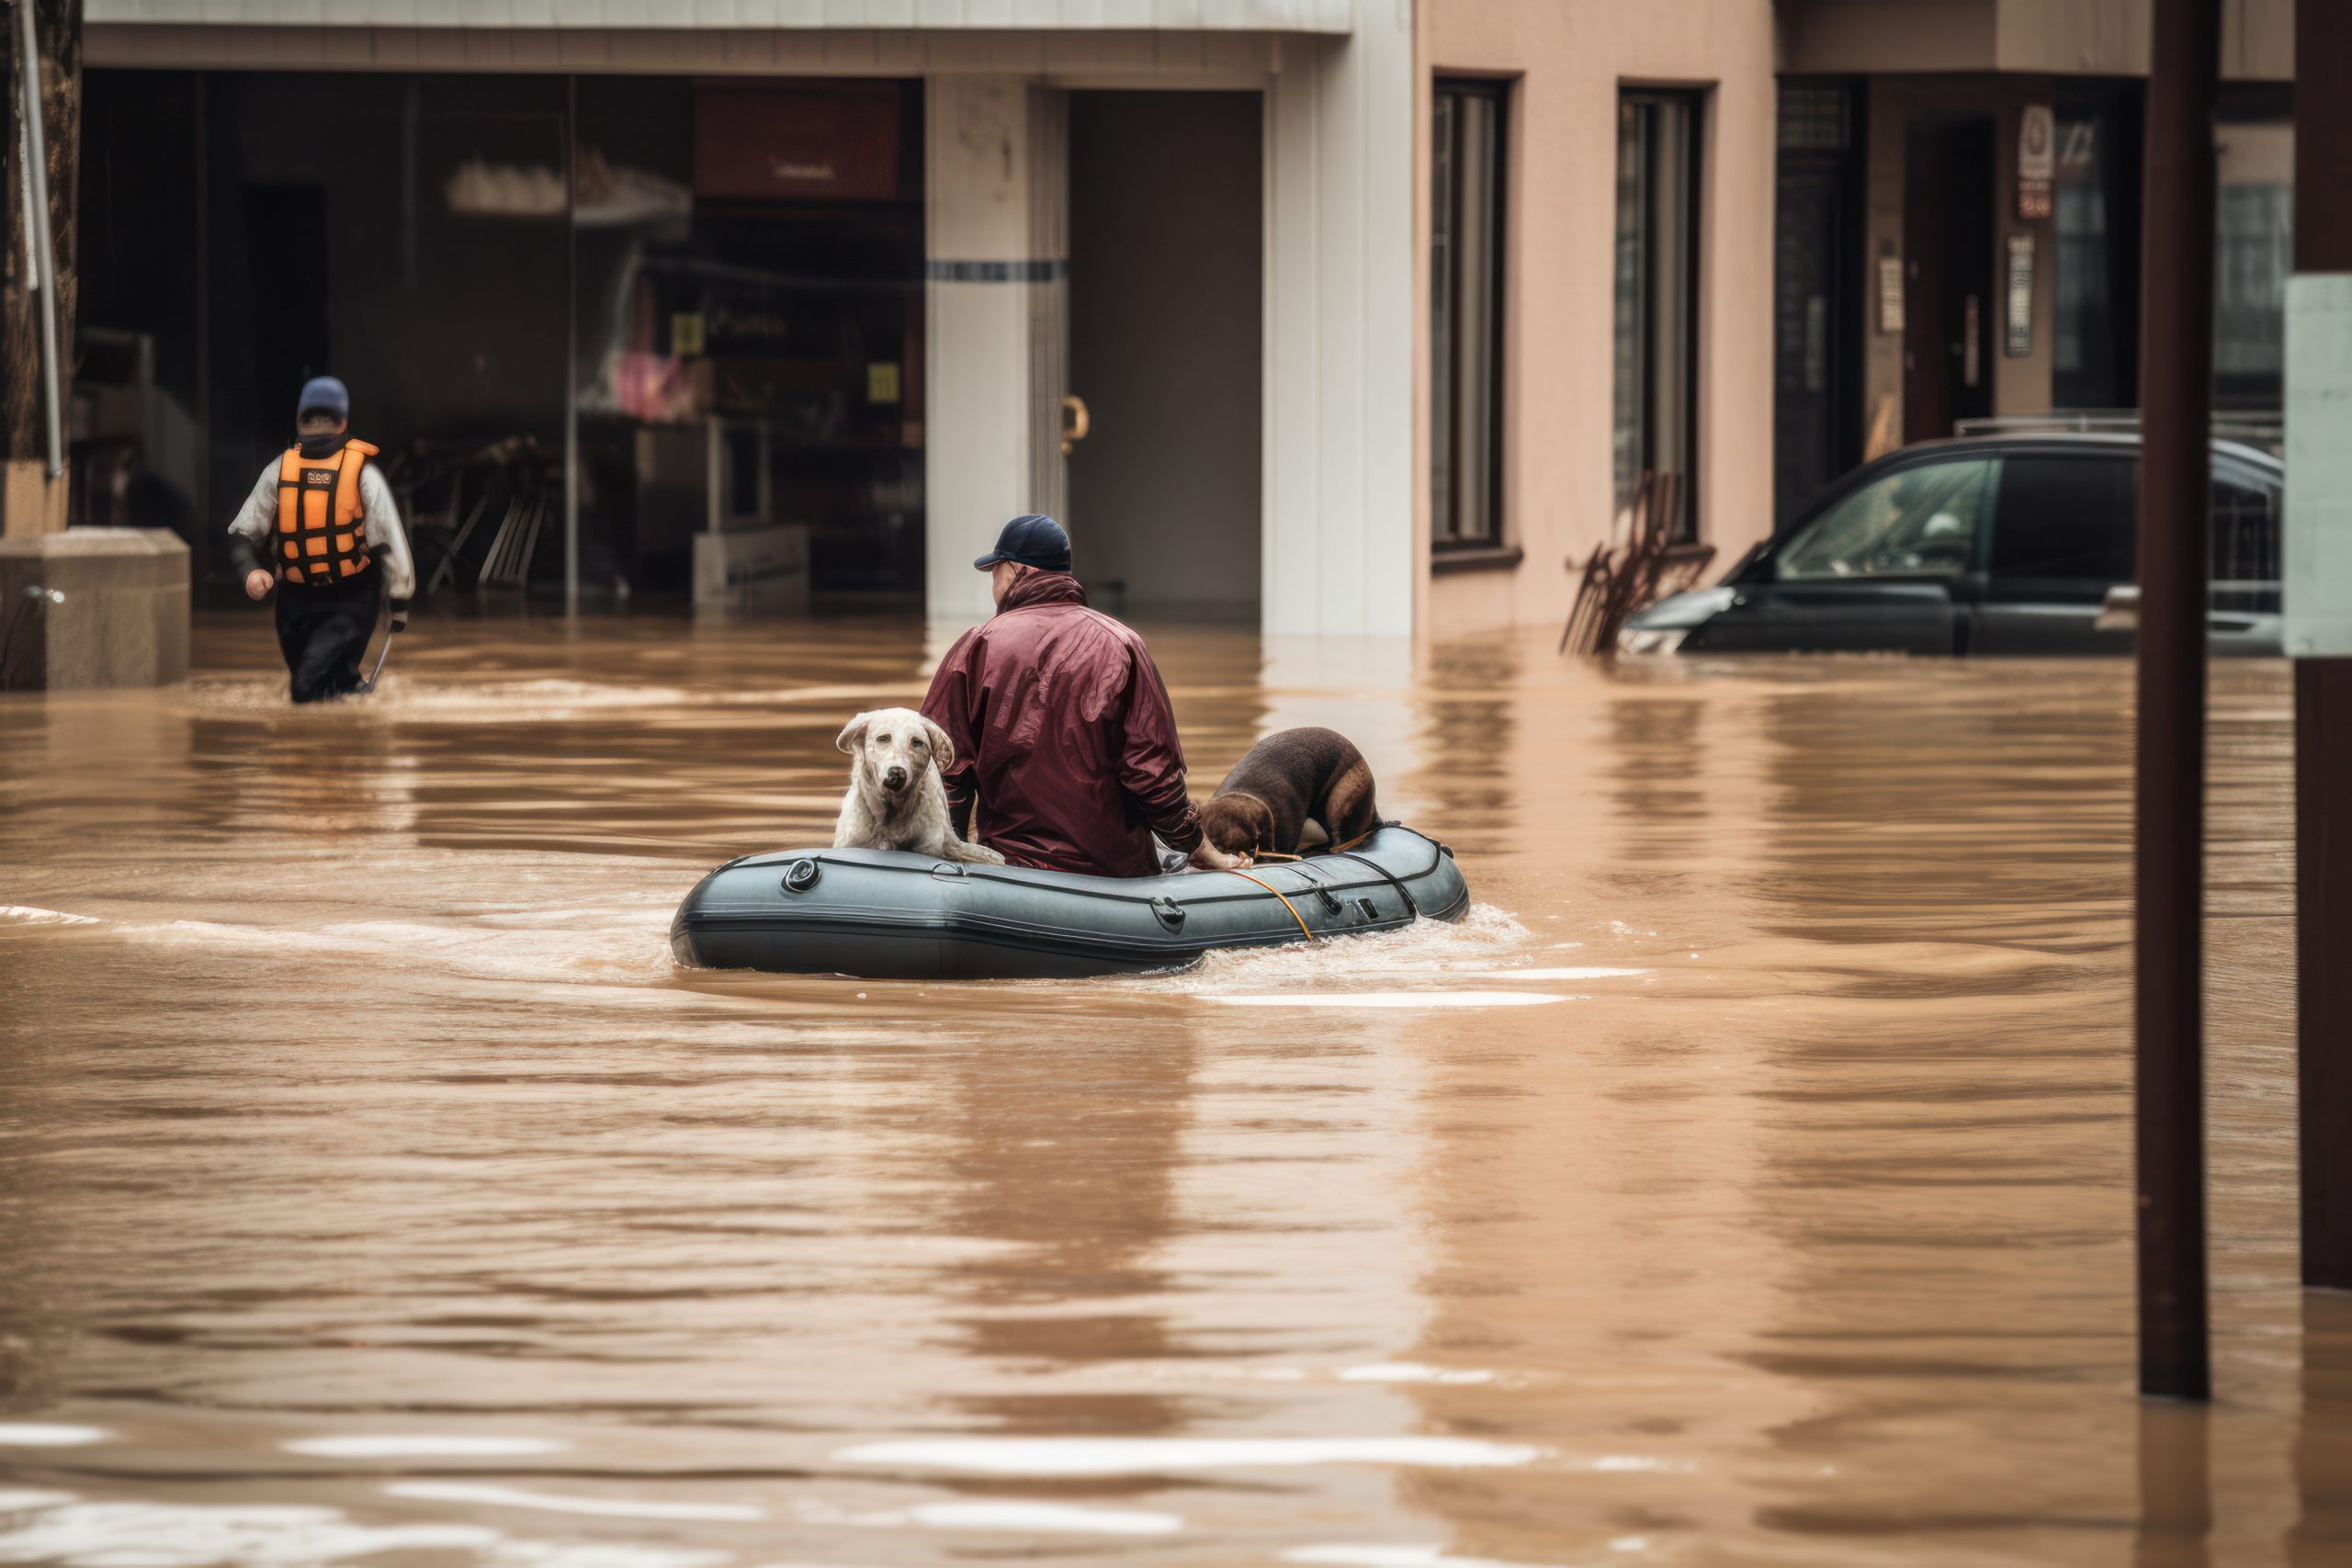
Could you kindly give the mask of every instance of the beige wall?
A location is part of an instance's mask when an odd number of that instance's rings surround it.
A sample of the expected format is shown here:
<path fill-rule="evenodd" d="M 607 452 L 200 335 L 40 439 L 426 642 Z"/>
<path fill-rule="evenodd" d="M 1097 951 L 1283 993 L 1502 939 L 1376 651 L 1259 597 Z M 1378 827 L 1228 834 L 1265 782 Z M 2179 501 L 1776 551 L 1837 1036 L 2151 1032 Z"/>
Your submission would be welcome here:
<path fill-rule="evenodd" d="M 1495 74 L 1513 76 L 1508 171 L 1504 493 L 1505 540 L 1525 551 L 1517 568 L 1425 577 L 1421 625 L 1434 637 L 1564 620 L 1574 592 L 1565 558 L 1582 558 L 1609 534 L 1613 506 L 1611 351 L 1617 93 L 1621 84 L 1710 87 L 1702 156 L 1699 422 L 1701 536 L 1727 561 L 1769 530 L 1771 515 L 1770 308 L 1776 107 L 1774 13 L 1770 0 L 1597 0 L 1538 5 L 1518 0 L 1422 0 L 1417 10 L 1415 534 L 1426 573 L 1429 532 L 1428 287 L 1430 101 L 1436 74 Z"/>
<path fill-rule="evenodd" d="M 2052 74 L 2143 75 L 2149 70 L 2152 0 L 1782 0 L 1785 71 L 1808 74 L 1986 71 Z M 2222 71 L 2232 79 L 2286 80 L 2292 76 L 2294 0 L 2223 0 Z"/>

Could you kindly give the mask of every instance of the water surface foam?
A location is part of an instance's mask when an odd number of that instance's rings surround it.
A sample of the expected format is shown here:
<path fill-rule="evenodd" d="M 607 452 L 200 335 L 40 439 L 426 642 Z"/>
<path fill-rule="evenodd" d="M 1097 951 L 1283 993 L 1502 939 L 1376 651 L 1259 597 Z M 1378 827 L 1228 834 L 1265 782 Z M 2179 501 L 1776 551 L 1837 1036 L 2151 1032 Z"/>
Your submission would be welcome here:
<path fill-rule="evenodd" d="M 835 1453 L 842 1461 L 1026 1476 L 1097 1476 L 1219 1469 L 1363 1464 L 1450 1468 L 1515 1466 L 1533 1461 L 1542 1451 L 1532 1447 L 1442 1436 L 1316 1438 L 1007 1438 L 907 1439 L 859 1445 Z"/>

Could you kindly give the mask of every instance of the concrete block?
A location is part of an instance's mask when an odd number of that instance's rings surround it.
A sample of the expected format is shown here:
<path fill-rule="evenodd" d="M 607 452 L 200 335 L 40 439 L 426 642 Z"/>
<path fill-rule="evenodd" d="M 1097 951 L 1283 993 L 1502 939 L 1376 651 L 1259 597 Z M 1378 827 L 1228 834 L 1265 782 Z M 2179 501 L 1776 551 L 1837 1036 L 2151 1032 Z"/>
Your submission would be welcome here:
<path fill-rule="evenodd" d="M 788 524 L 718 534 L 697 533 L 693 541 L 694 606 L 696 614 L 752 613 L 783 616 L 806 616 L 809 604 L 809 529 L 807 524 Z"/>
<path fill-rule="evenodd" d="M 189 550 L 169 530 L 92 527 L 28 538 L 0 539 L 0 682 L 4 690 L 55 690 L 156 686 L 183 681 L 187 670 L 190 592 Z"/>

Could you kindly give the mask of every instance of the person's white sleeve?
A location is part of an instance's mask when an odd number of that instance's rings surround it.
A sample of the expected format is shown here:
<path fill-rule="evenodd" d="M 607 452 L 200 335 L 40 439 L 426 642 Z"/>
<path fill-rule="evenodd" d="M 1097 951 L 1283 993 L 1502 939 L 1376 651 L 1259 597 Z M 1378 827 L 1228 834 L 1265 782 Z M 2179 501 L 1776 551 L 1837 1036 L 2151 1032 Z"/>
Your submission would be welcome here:
<path fill-rule="evenodd" d="M 416 588 L 413 562 L 405 531 L 390 483 L 372 463 L 362 470 L 361 486 L 365 512 L 366 541 L 371 550 L 381 549 L 380 562 L 387 573 L 386 588 L 389 597 L 399 602 L 413 599 Z"/>
<path fill-rule="evenodd" d="M 271 535 L 276 524 L 279 489 L 279 467 L 275 462 L 263 470 L 254 487 L 228 529 L 229 535 L 244 542 L 267 564 Z"/>

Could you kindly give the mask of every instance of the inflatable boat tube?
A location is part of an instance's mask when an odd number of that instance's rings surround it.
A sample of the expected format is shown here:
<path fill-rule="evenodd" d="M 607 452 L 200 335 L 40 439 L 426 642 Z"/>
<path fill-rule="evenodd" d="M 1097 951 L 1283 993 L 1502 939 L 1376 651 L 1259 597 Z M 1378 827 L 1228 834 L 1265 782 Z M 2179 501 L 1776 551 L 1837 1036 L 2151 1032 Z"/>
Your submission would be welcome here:
<path fill-rule="evenodd" d="M 737 859 L 707 874 L 679 908 L 670 933 L 673 958 L 690 966 L 891 979 L 973 979 L 1091 976 L 1181 968 L 1216 949 L 1267 946 L 1398 929 L 1422 918 L 1457 921 L 1468 908 L 1468 891 L 1449 848 L 1393 824 L 1349 851 L 1253 867 L 1245 874 L 1212 871 L 1128 880 L 1005 866 L 951 863 L 904 852 L 824 849 L 784 852 Z"/>

